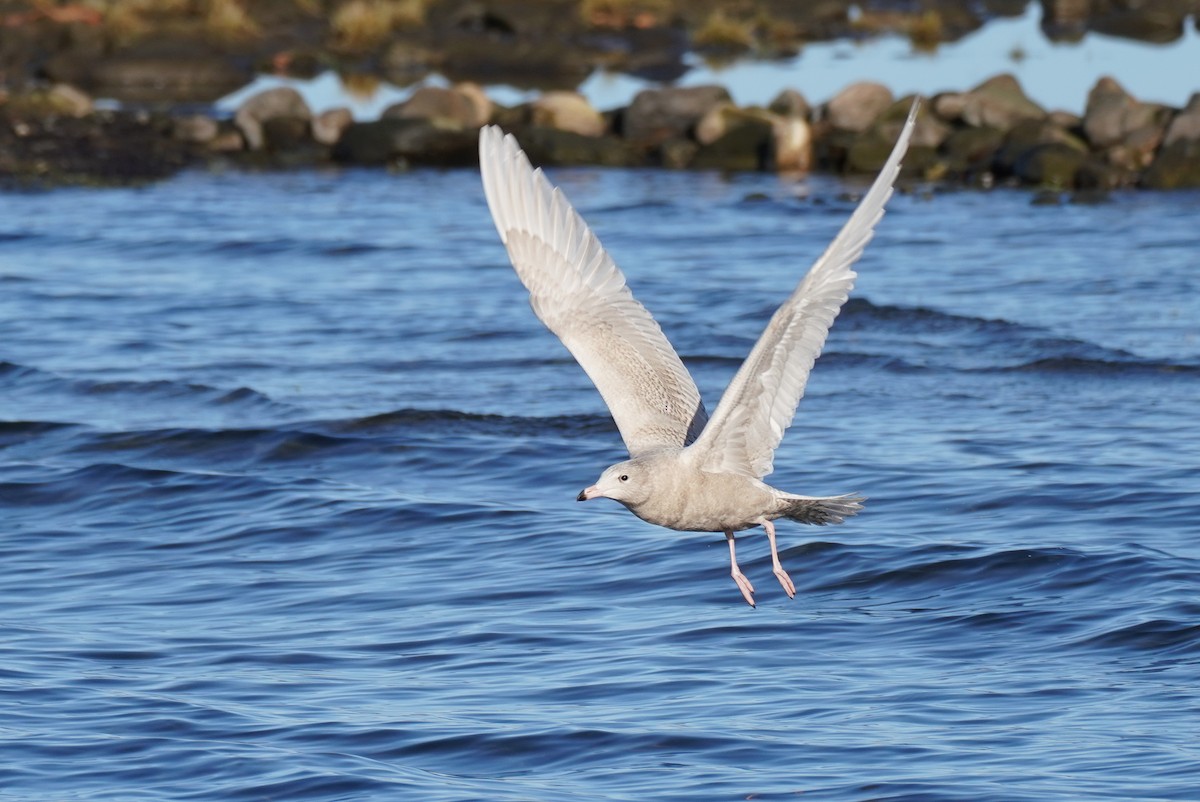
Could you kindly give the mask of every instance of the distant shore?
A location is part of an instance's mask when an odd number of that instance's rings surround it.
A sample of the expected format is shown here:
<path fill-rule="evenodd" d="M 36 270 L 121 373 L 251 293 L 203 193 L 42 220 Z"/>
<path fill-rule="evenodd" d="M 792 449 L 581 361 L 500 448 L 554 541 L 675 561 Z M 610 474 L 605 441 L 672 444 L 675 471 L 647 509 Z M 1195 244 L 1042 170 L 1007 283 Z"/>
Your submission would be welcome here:
<path fill-rule="evenodd" d="M 811 41 L 899 32 L 919 48 L 960 37 L 997 17 L 1024 14 L 1027 1 L 935 2 L 909 13 L 846 2 L 740 4 L 662 0 L 519 0 L 465 5 L 435 0 L 275 0 L 195 0 L 13 3 L 0 2 L 0 185 L 130 184 L 162 178 L 189 167 L 292 169 L 322 165 L 459 166 L 475 164 L 475 131 L 493 122 L 516 134 L 539 164 L 871 174 L 883 161 L 910 101 L 873 82 L 850 85 L 830 98 L 809 99 L 793 88 L 762 107 L 738 107 L 722 86 L 647 89 L 621 108 L 596 109 L 573 89 L 593 70 L 604 68 L 668 83 L 685 71 L 684 56 L 695 51 L 714 58 L 787 56 Z M 905 169 L 906 180 L 984 187 L 1015 184 L 1060 192 L 1097 192 L 1132 187 L 1163 189 L 1200 186 L 1200 94 L 1181 107 L 1140 101 L 1111 79 L 1101 79 L 1090 92 L 1081 116 L 1045 109 L 1027 97 L 1014 77 L 999 74 L 978 86 L 927 96 Z M 455 82 L 451 87 L 422 86 L 372 120 L 356 121 L 345 108 L 314 113 L 295 90 L 278 87 L 248 98 L 230 118 L 212 110 L 212 103 L 262 74 L 301 77 L 331 70 L 410 84 L 435 71 Z M 1190 8 L 1186 0 L 1119 12 L 1105 5 L 1042 1 L 1042 27 L 1049 37 L 1071 38 L 1092 31 L 1163 43 L 1182 36 Z M 479 84 L 537 87 L 531 101 L 508 107 L 493 102 Z M 96 96 L 117 102 L 97 108 Z"/>

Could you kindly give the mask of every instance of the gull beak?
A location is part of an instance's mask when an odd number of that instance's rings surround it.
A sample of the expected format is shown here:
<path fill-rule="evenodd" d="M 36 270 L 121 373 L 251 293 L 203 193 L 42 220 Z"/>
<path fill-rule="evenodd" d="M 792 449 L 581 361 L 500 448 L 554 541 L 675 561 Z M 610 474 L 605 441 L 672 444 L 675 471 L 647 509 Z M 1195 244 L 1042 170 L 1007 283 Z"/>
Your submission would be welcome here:
<path fill-rule="evenodd" d="M 577 497 L 577 501 L 581 502 L 595 498 L 600 496 L 600 492 L 597 486 L 593 485 L 584 489 Z"/>

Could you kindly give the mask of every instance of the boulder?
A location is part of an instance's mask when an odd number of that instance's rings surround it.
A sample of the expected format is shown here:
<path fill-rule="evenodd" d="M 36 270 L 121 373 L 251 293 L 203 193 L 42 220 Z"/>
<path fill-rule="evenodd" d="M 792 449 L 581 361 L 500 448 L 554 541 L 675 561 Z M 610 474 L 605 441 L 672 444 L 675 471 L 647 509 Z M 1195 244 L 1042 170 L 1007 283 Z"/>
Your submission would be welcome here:
<path fill-rule="evenodd" d="M 812 112 L 810 104 L 800 92 L 791 88 L 785 88 L 768 104 L 768 110 L 780 116 L 790 118 L 809 119 Z"/>
<path fill-rule="evenodd" d="M 623 134 L 628 141 L 643 146 L 655 146 L 673 137 L 689 136 L 695 126 L 710 109 L 719 104 L 730 101 L 730 95 L 725 88 L 718 86 L 700 86 L 680 88 L 650 89 L 639 92 L 623 113 L 622 126 Z"/>
<path fill-rule="evenodd" d="M 270 153 L 284 153 L 298 150 L 313 143 L 311 132 L 311 119 L 293 116 L 274 116 L 262 122 L 262 149 Z"/>
<path fill-rule="evenodd" d="M 298 91 L 290 87 L 276 87 L 255 94 L 242 103 L 235 113 L 234 118 L 235 124 L 242 134 L 250 150 L 261 150 L 266 146 L 263 127 L 265 122 L 274 118 L 291 118 L 310 121 L 312 117 L 311 110 Z"/>
<path fill-rule="evenodd" d="M 769 111 L 758 114 L 744 114 L 721 132 L 719 136 L 706 142 L 696 137 L 701 144 L 688 166 L 696 169 L 711 169 L 737 171 L 750 171 L 774 169 L 775 129 Z"/>
<path fill-rule="evenodd" d="M 453 89 L 467 99 L 475 111 L 475 115 L 469 127 L 476 128 L 483 126 L 489 122 L 494 109 L 494 104 L 479 84 L 469 81 L 454 84 Z"/>
<path fill-rule="evenodd" d="M 996 153 L 1005 139 L 1005 133 L 996 128 L 982 127 L 973 128 L 967 127 L 952 132 L 942 144 L 940 152 L 949 172 L 958 175 L 967 175 L 987 172 L 991 170 Z"/>
<path fill-rule="evenodd" d="M 1065 145 L 1085 155 L 1088 151 L 1087 145 L 1078 137 L 1046 120 L 1027 119 L 1019 123 L 1006 133 L 1001 147 L 997 150 L 993 164 L 995 169 L 1001 176 L 1014 174 L 1017 163 L 1026 153 L 1041 145 L 1056 143 Z"/>
<path fill-rule="evenodd" d="M 1066 188 L 1074 186 L 1077 173 L 1087 157 L 1086 153 L 1076 148 L 1061 142 L 1048 142 L 1036 145 L 1020 154 L 1013 167 L 1013 173 L 1024 183 L 1039 186 Z"/>
<path fill-rule="evenodd" d="M 850 146 L 846 162 L 846 170 L 867 173 L 878 171 L 883 166 L 903 128 L 915 98 L 910 95 L 889 105 L 866 131 L 862 132 Z M 922 173 L 935 159 L 936 151 L 950 134 L 950 128 L 931 112 L 931 103 L 922 103 L 918 111 L 908 154 L 903 163 L 903 169 L 906 174 Z"/>
<path fill-rule="evenodd" d="M 474 84 L 461 84 L 452 88 L 434 87 L 420 87 L 407 100 L 384 109 L 382 118 L 400 119 L 419 119 L 433 121 L 442 126 L 462 130 L 474 130 L 487 123 L 491 113 L 491 103 Z"/>
<path fill-rule="evenodd" d="M 594 137 L 548 127 L 534 126 L 521 133 L 521 145 L 535 164 L 562 166 L 597 165 L 612 167 L 624 167 L 633 166 L 640 163 L 640 153 L 627 143 L 615 137 L 607 136 Z"/>
<path fill-rule="evenodd" d="M 530 108 L 532 124 L 591 137 L 602 136 L 607 128 L 606 122 L 601 114 L 579 92 L 567 91 L 548 91 L 532 102 Z"/>
<path fill-rule="evenodd" d="M 1046 117 L 1046 112 L 1026 96 L 1014 76 L 1003 74 L 989 79 L 970 91 L 957 96 L 952 93 L 940 96 L 935 104 L 937 113 L 945 119 L 952 121 L 960 120 L 965 124 L 976 127 L 989 127 L 1007 131 L 1023 120 L 1037 120 Z"/>
<path fill-rule="evenodd" d="M 1159 189 L 1200 188 L 1200 139 L 1177 139 L 1159 151 L 1153 162 L 1142 177 L 1141 185 L 1146 188 Z"/>
<path fill-rule="evenodd" d="M 334 145 L 348 126 L 353 123 L 353 117 L 351 111 L 344 107 L 340 107 L 322 112 L 314 117 L 311 124 L 313 139 L 320 144 L 330 146 Z"/>
<path fill-rule="evenodd" d="M 1129 94 L 1112 78 L 1102 77 L 1089 93 L 1082 125 L 1085 136 L 1094 148 L 1103 149 L 1122 143 L 1131 133 L 1138 129 L 1157 126 L 1157 120 L 1162 117 L 1160 106 L 1139 102 Z"/>
<path fill-rule="evenodd" d="M 814 162 L 813 136 L 811 126 L 804 117 L 782 116 L 773 121 L 774 149 L 774 167 L 778 172 L 805 173 L 811 170 Z"/>
<path fill-rule="evenodd" d="M 93 112 L 94 105 L 91 97 L 81 90 L 69 84 L 63 83 L 57 83 L 50 87 L 47 93 L 47 102 L 58 113 L 80 118 Z"/>
<path fill-rule="evenodd" d="M 1180 111 L 1171 119 L 1164 136 L 1163 141 L 1164 148 L 1181 141 L 1195 141 L 1200 140 L 1200 93 L 1195 93 L 1190 98 L 1186 107 Z"/>
<path fill-rule="evenodd" d="M 332 149 L 331 158 L 342 163 L 364 165 L 397 165 L 468 166 L 477 163 L 477 133 L 473 130 L 464 130 L 425 119 L 409 119 L 392 117 L 364 123 L 355 122 L 348 126 Z"/>
<path fill-rule="evenodd" d="M 881 84 L 868 82 L 858 82 L 848 86 L 826 103 L 824 109 L 824 117 L 833 128 L 847 131 L 860 132 L 867 130 L 885 110 L 891 106 L 894 99 L 891 91 Z"/>
<path fill-rule="evenodd" d="M 195 144 L 208 144 L 217 138 L 220 129 L 217 121 L 209 116 L 199 114 L 174 118 L 172 133 L 173 137 L 178 140 Z"/>

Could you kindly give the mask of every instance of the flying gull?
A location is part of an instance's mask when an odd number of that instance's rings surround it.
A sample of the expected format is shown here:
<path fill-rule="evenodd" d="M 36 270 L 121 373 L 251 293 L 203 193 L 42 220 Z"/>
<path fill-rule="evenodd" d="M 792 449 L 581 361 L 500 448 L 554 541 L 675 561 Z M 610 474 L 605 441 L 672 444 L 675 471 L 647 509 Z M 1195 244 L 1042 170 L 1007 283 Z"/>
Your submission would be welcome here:
<path fill-rule="evenodd" d="M 883 215 L 912 133 L 918 106 L 915 102 L 890 157 L 846 224 L 773 317 L 723 395 L 711 418 L 707 414 L 694 381 L 652 316 L 632 295 L 620 270 L 562 192 L 551 185 L 541 169 L 533 169 L 514 137 L 491 125 L 480 130 L 480 158 L 484 190 L 496 227 L 537 316 L 566 346 L 597 387 L 612 415 L 631 458 L 607 468 L 577 499 L 612 498 L 649 523 L 684 531 L 723 532 L 728 541 L 732 576 L 747 603 L 754 607 L 754 587 L 737 565 L 734 533 L 762 525 L 769 539 L 774 573 L 789 597 L 795 598 L 795 586 L 779 560 L 773 521 L 780 518 L 818 525 L 838 523 L 861 510 L 863 496 L 810 497 L 783 492 L 761 481 L 773 471 L 773 455 L 791 421 L 831 325 L 852 288 L 856 273 L 852 270 Z"/>

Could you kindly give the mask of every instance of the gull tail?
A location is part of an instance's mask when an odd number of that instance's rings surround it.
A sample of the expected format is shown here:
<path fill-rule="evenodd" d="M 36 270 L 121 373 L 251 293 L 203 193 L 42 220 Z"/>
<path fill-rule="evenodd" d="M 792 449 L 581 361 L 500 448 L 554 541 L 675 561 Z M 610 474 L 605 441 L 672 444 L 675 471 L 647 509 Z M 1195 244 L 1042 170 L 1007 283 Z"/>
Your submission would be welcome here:
<path fill-rule="evenodd" d="M 862 503 L 866 500 L 865 496 L 850 494 L 831 497 L 811 497 L 783 494 L 779 499 L 781 516 L 802 523 L 821 525 L 842 523 L 846 517 L 854 516 L 862 508 Z"/>

